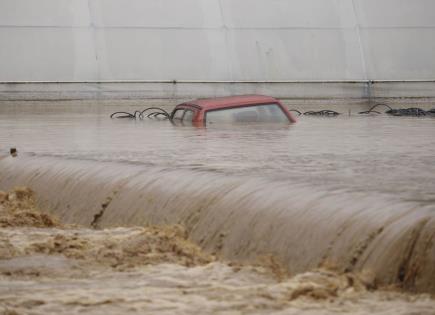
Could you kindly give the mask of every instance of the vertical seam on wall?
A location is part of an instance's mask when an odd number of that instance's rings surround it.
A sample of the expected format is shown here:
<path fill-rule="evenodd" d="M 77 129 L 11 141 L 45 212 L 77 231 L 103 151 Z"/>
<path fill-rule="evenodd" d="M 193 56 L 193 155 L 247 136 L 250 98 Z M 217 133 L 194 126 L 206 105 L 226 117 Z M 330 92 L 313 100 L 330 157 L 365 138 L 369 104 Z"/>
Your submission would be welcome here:
<path fill-rule="evenodd" d="M 228 69 L 231 81 L 232 80 L 234 80 L 233 73 L 233 60 L 229 42 L 228 33 L 228 28 L 226 24 L 223 6 L 221 2 L 221 0 L 217 0 L 218 2 L 219 7 L 220 11 L 222 26 L 222 28 L 224 32 L 225 41 L 227 57 L 228 57 Z"/>
<path fill-rule="evenodd" d="M 99 80 L 101 79 L 100 70 L 100 64 L 98 52 L 97 38 L 96 31 L 96 26 L 94 20 L 94 18 L 92 0 L 88 0 L 88 7 L 90 22 L 90 28 L 93 44 L 94 52 L 96 67 L 96 71 L 95 76 L 96 74 L 96 79 Z"/>
<path fill-rule="evenodd" d="M 359 15 L 357 13 L 357 9 L 355 4 L 355 0 L 351 0 L 352 2 L 352 6 L 354 13 L 355 22 L 356 22 L 355 28 L 357 36 L 359 46 L 360 50 L 361 62 L 362 63 L 364 79 L 369 81 L 368 75 L 366 61 L 363 43 L 362 42 L 360 27 Z"/>

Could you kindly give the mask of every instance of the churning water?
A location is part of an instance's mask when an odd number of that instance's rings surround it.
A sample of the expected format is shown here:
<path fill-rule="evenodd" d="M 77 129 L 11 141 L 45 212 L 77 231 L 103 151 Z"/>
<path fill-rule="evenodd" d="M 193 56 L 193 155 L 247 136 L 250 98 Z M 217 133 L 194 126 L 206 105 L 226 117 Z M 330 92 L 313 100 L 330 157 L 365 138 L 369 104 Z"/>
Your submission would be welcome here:
<path fill-rule="evenodd" d="M 18 158 L 6 157 L 0 160 L 0 188 L 7 189 L 15 185 L 27 185 L 37 192 L 40 205 L 60 217 L 62 221 L 96 227 L 127 226 L 153 224 L 180 224 L 186 227 L 192 240 L 208 251 L 226 259 L 248 261 L 258 256 L 271 254 L 281 260 L 292 274 L 331 264 L 341 271 L 371 270 L 381 285 L 394 284 L 407 289 L 435 293 L 435 119 L 426 118 L 341 116 L 336 118 L 301 117 L 297 124 L 284 127 L 258 126 L 219 126 L 208 128 L 174 126 L 167 121 L 110 119 L 109 112 L 86 112 L 46 110 L 34 114 L 9 108 L 0 114 L 0 148 L 5 154 L 10 147 L 18 148 Z"/>

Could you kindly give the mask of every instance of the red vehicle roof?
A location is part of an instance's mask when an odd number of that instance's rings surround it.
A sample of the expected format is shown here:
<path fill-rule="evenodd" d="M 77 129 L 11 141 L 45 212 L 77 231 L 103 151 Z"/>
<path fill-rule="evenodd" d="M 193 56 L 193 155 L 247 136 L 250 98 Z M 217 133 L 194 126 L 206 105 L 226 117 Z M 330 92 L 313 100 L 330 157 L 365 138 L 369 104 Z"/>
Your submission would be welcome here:
<path fill-rule="evenodd" d="M 191 104 L 199 106 L 205 110 L 212 109 L 216 109 L 234 106 L 253 104 L 257 104 L 276 103 L 279 101 L 272 97 L 260 95 L 244 95 L 242 96 L 220 97 L 215 98 L 203 99 L 199 99 L 187 102 L 184 104 Z"/>

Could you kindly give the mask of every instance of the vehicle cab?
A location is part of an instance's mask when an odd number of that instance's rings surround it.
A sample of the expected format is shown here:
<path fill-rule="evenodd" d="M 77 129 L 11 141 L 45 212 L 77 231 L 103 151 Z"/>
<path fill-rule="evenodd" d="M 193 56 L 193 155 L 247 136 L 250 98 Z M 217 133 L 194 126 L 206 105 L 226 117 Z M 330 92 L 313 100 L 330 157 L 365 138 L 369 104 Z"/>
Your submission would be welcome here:
<path fill-rule="evenodd" d="M 242 123 L 269 123 L 273 124 L 282 123 L 296 123 L 295 117 L 282 105 L 280 101 L 272 97 L 259 95 L 245 95 L 241 96 L 224 97 L 205 99 L 199 99 L 183 103 L 176 106 L 171 114 L 171 120 L 176 124 L 181 124 L 199 126 L 208 126 L 221 123 L 235 124 Z"/>

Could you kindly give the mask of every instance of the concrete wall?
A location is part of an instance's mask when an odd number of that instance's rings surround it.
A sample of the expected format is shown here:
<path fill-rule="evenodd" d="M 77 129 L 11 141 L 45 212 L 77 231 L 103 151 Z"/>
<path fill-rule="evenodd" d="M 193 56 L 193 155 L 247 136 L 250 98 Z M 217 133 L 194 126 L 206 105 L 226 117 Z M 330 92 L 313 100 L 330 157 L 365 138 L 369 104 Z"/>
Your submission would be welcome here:
<path fill-rule="evenodd" d="M 96 81 L 121 80 L 275 81 L 299 80 L 435 80 L 435 1 L 431 0 L 127 0 L 0 0 L 0 81 Z M 359 89 L 355 96 L 367 94 L 364 89 Z M 8 85 L 3 90 L 10 91 Z"/>
<path fill-rule="evenodd" d="M 435 0 L 210 0 L 0 0 L 0 81 L 41 80 L 65 81 L 104 80 L 337 80 L 368 79 L 435 79 Z"/>

